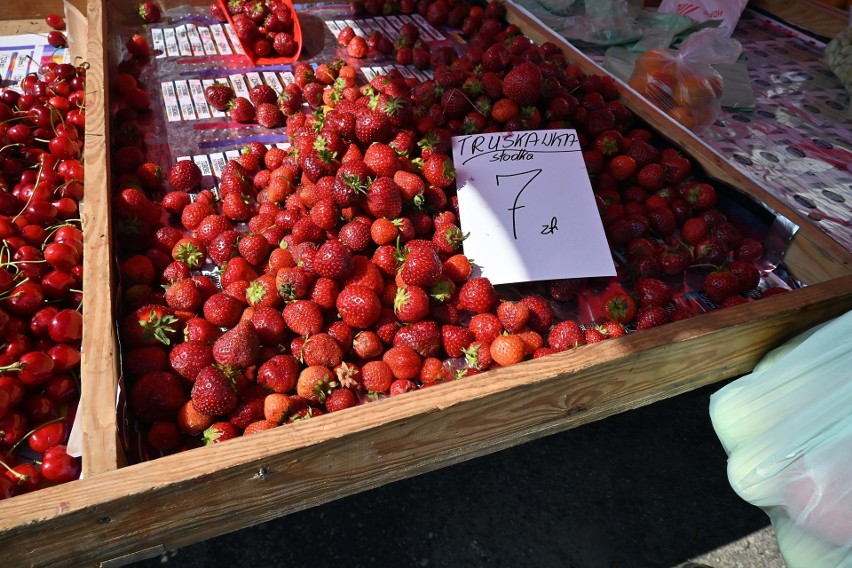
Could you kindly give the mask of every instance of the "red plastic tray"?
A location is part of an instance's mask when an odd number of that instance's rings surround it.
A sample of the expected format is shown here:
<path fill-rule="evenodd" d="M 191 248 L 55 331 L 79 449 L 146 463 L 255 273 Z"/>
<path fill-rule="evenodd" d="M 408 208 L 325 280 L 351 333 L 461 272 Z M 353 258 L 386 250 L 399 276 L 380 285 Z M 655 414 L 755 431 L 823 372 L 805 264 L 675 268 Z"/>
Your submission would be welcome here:
<path fill-rule="evenodd" d="M 294 62 L 298 59 L 301 53 L 302 45 L 302 37 L 301 28 L 297 12 L 291 0 L 280 0 L 290 8 L 293 14 L 293 35 L 297 45 L 296 53 L 292 56 L 262 57 L 258 57 L 253 53 L 253 49 L 238 38 L 246 56 L 256 65 L 270 65 Z M 228 12 L 225 0 L 217 0 L 220 7 L 227 19 L 229 25 L 233 28 L 233 21 L 230 13 Z"/>

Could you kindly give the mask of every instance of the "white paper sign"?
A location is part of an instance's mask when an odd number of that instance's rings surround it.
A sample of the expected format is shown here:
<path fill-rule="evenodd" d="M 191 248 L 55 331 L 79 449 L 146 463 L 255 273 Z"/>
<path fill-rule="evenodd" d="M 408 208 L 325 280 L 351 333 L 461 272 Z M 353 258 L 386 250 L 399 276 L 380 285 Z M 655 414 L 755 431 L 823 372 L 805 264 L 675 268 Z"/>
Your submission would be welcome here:
<path fill-rule="evenodd" d="M 499 284 L 556 279 L 615 275 L 615 269 L 575 130 L 561 129 L 459 136 L 452 139 L 454 163 L 457 174 L 458 198 L 462 229 L 470 234 L 464 243 L 464 252 L 494 284 Z"/>

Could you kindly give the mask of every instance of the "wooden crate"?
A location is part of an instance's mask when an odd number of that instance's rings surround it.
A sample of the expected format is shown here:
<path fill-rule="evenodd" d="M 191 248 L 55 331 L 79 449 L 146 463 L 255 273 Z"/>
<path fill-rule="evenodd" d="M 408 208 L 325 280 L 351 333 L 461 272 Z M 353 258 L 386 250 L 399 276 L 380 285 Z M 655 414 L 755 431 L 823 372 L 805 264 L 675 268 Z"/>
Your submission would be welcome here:
<path fill-rule="evenodd" d="M 110 235 L 106 69 L 107 14 L 129 16 L 135 4 L 116 0 L 89 0 L 87 57 L 90 66 L 87 89 L 85 241 L 85 323 L 82 367 L 85 430 L 84 479 L 0 502 L 0 550 L 7 566 L 117 566 L 381 485 L 460 462 L 651 403 L 749 371 L 765 352 L 799 331 L 852 309 L 852 256 L 804 220 L 784 260 L 807 288 L 563 353 L 231 441 L 124 468 L 116 438 L 115 399 L 118 366 L 113 299 L 115 288 Z M 623 96 L 636 113 L 688 152 L 712 175 L 766 202 L 780 214 L 795 220 L 798 215 L 631 92 Z M 509 16 L 537 40 L 559 40 L 514 9 Z M 564 46 L 570 57 L 589 71 L 600 72 L 568 45 Z M 178 5 L 181 0 L 166 0 L 164 6 Z"/>

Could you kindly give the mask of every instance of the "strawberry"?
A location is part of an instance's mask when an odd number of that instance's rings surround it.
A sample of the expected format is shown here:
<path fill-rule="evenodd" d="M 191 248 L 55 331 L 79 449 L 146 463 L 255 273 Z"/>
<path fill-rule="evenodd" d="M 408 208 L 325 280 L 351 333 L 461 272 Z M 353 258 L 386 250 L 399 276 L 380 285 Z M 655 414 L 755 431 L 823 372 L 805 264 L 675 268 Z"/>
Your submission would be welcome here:
<path fill-rule="evenodd" d="M 448 188 L 455 180 L 456 175 L 451 158 L 445 154 L 434 153 L 424 161 L 422 169 L 423 177 L 431 184 L 440 188 Z"/>
<path fill-rule="evenodd" d="M 382 341 L 376 333 L 368 330 L 364 330 L 357 333 L 354 338 L 352 344 L 353 350 L 358 357 L 365 360 L 372 359 L 381 355 L 383 348 Z"/>
<path fill-rule="evenodd" d="M 235 368 L 245 368 L 255 364 L 260 350 L 260 342 L 256 331 L 252 323 L 248 321 L 242 321 L 218 338 L 213 345 L 213 356 L 218 364 Z"/>
<path fill-rule="evenodd" d="M 608 319 L 614 320 L 622 324 L 630 322 L 636 314 L 636 304 L 632 297 L 622 290 L 614 290 L 606 295 L 602 300 L 604 313 Z"/>
<path fill-rule="evenodd" d="M 499 304 L 496 311 L 498 319 L 505 330 L 511 333 L 519 331 L 525 326 L 529 318 L 529 308 L 524 304 L 518 302 L 504 301 Z"/>
<path fill-rule="evenodd" d="M 193 312 L 197 311 L 201 307 L 202 301 L 202 297 L 195 281 L 191 279 L 184 279 L 173 283 L 166 291 L 165 298 L 168 306 L 176 310 L 181 310 Z"/>
<path fill-rule="evenodd" d="M 354 31 L 349 25 L 341 29 L 337 37 L 338 45 L 342 47 L 347 47 L 349 43 L 356 35 Z"/>
<path fill-rule="evenodd" d="M 429 312 L 429 297 L 423 289 L 417 286 L 402 286 L 397 289 L 395 297 L 393 301 L 394 312 L 399 320 L 404 323 L 413 323 L 421 320 L 427 316 Z"/>
<path fill-rule="evenodd" d="M 666 173 L 663 167 L 657 163 L 652 163 L 644 166 L 638 171 L 636 178 L 637 184 L 651 191 L 656 191 L 662 188 L 666 181 Z"/>
<path fill-rule="evenodd" d="M 605 334 L 607 338 L 613 338 L 620 337 L 626 335 L 626 330 L 622 324 L 618 322 L 611 320 L 607 320 L 599 326 L 600 330 Z"/>
<path fill-rule="evenodd" d="M 238 437 L 240 434 L 239 428 L 230 422 L 224 421 L 220 421 L 214 423 L 203 431 L 202 440 L 204 445 L 214 444 Z M 218 9 L 218 4 L 215 5 Z"/>
<path fill-rule="evenodd" d="M 696 263 L 700 264 L 719 265 L 723 263 L 728 255 L 728 251 L 723 241 L 715 236 L 711 236 L 704 239 L 695 245 L 693 255 Z"/>
<path fill-rule="evenodd" d="M 159 343 L 169 346 L 177 334 L 178 326 L 178 320 L 173 314 L 172 310 L 164 306 L 152 304 L 148 304 L 137 309 L 122 320 L 121 331 L 121 339 L 130 346 L 155 345 Z"/>
<path fill-rule="evenodd" d="M 343 288 L 337 298 L 336 306 L 343 322 L 354 328 L 365 329 L 370 327 L 379 319 L 382 310 L 379 298 L 373 290 L 360 284 L 350 284 Z"/>
<path fill-rule="evenodd" d="M 218 327 L 233 327 L 239 322 L 244 306 L 243 302 L 232 296 L 223 292 L 215 293 L 205 301 L 202 308 L 205 320 Z"/>
<path fill-rule="evenodd" d="M 526 354 L 526 349 L 523 341 L 518 335 L 500 335 L 492 341 L 489 347 L 489 352 L 494 362 L 501 366 L 509 366 L 521 362 L 524 358 Z"/>
<path fill-rule="evenodd" d="M 696 211 L 701 211 L 713 208 L 716 204 L 717 196 L 715 189 L 712 185 L 705 183 L 695 183 L 682 187 L 680 193 Z"/>
<path fill-rule="evenodd" d="M 367 148 L 363 157 L 363 162 L 373 176 L 384 176 L 391 177 L 395 175 L 400 168 L 400 164 L 395 151 L 389 145 L 381 143 L 374 143 Z"/>
<path fill-rule="evenodd" d="M 169 170 L 168 178 L 169 183 L 173 190 L 177 191 L 190 192 L 196 189 L 200 186 L 202 178 L 202 173 L 198 165 L 190 160 L 183 160 L 178 162 Z"/>
<path fill-rule="evenodd" d="M 404 283 L 410 286 L 418 286 L 422 288 L 429 288 L 437 283 L 440 279 L 442 275 L 442 263 L 434 247 L 429 242 L 429 246 L 406 247 L 406 253 L 405 260 L 399 272 L 399 276 Z"/>
<path fill-rule="evenodd" d="M 185 341 L 198 341 L 207 344 L 212 344 L 222 333 L 220 329 L 205 319 L 198 317 L 194 317 L 187 320 L 184 327 L 184 337 Z"/>
<path fill-rule="evenodd" d="M 333 390 L 327 397 L 325 401 L 325 410 L 330 413 L 339 411 L 355 406 L 357 403 L 357 398 L 353 390 L 346 388 L 338 388 Z"/>
<path fill-rule="evenodd" d="M 346 52 L 351 58 L 362 59 L 366 57 L 368 53 L 368 46 L 366 40 L 362 37 L 356 35 L 346 44 Z"/>
<path fill-rule="evenodd" d="M 315 366 L 320 365 L 328 368 L 332 368 L 338 365 L 342 362 L 342 349 L 335 339 L 326 333 L 318 333 L 307 338 L 302 345 L 300 353 L 305 364 L 309 366 Z"/>
<path fill-rule="evenodd" d="M 394 379 L 394 375 L 389 365 L 383 360 L 371 361 L 364 364 L 361 369 L 363 387 L 370 393 L 383 393 L 388 391 Z"/>
<path fill-rule="evenodd" d="M 407 380 L 416 378 L 419 374 L 422 360 L 419 354 L 413 348 L 402 345 L 400 346 L 394 346 L 385 351 L 382 357 L 382 361 L 390 368 L 392 374 L 396 379 Z M 369 391 L 368 379 L 367 375 L 362 367 L 362 373 L 364 373 L 364 385 Z"/>
<path fill-rule="evenodd" d="M 150 55 L 150 47 L 145 37 L 139 33 L 135 33 L 126 41 L 126 48 L 131 55 L 140 59 L 147 59 Z"/>
<path fill-rule="evenodd" d="M 371 144 L 375 142 L 385 142 L 389 140 L 391 135 L 391 127 L 390 120 L 385 114 L 368 109 L 365 109 L 356 116 L 355 131 L 355 135 L 358 141 L 365 145 Z"/>
<path fill-rule="evenodd" d="M 586 328 L 583 330 L 585 343 L 588 344 L 598 343 L 608 339 L 607 335 L 600 328 L 596 327 Z"/>
<path fill-rule="evenodd" d="M 546 299 L 541 296 L 536 294 L 532 294 L 521 298 L 520 302 L 526 305 L 529 310 L 529 316 L 527 324 L 529 328 L 539 333 L 543 333 L 550 329 L 554 319 L 554 314 L 553 309 Z"/>
<path fill-rule="evenodd" d="M 276 393 L 290 393 L 296 386 L 300 369 L 298 360 L 293 355 L 274 355 L 259 366 L 257 373 L 257 384 Z"/>
<path fill-rule="evenodd" d="M 691 170 L 691 162 L 686 158 L 682 156 L 669 154 L 660 158 L 660 163 L 666 171 L 666 182 L 670 185 L 677 185 L 687 177 Z"/>
<path fill-rule="evenodd" d="M 750 262 L 757 262 L 763 255 L 763 245 L 757 240 L 750 237 L 745 237 L 735 249 L 734 252 L 735 259 L 739 261 Z"/>
<path fill-rule="evenodd" d="M 429 320 L 421 320 L 401 328 L 394 336 L 393 341 L 393 346 L 406 346 L 412 348 L 423 358 L 431 357 L 437 355 L 441 347 L 441 332 L 436 322 Z"/>
<path fill-rule="evenodd" d="M 402 210 L 402 197 L 398 187 L 391 177 L 379 177 L 368 188 L 364 205 L 365 209 L 375 218 L 382 217 L 393 219 L 399 216 Z"/>
<path fill-rule="evenodd" d="M 635 321 L 637 331 L 659 326 L 669 322 L 670 317 L 665 307 L 655 305 L 648 305 L 639 308 Z"/>
<path fill-rule="evenodd" d="M 740 281 L 736 274 L 726 269 L 721 269 L 712 272 L 705 276 L 702 287 L 705 294 L 711 301 L 720 306 L 726 298 L 738 294 L 740 289 Z"/>
<path fill-rule="evenodd" d="M 297 380 L 296 393 L 301 397 L 311 403 L 323 404 L 326 398 L 333 388 L 337 386 L 334 376 L 330 369 L 324 366 L 317 365 L 306 367 L 301 371 Z"/>
<path fill-rule="evenodd" d="M 256 120 L 259 125 L 265 128 L 275 128 L 281 125 L 284 119 L 283 115 L 277 105 L 267 102 L 261 102 L 256 106 L 255 117 Z"/>
<path fill-rule="evenodd" d="M 498 299 L 495 291 L 490 281 L 484 277 L 476 277 L 469 280 L 462 285 L 459 291 L 458 308 L 476 313 L 484 313 L 489 311 L 496 303 Z"/>
<path fill-rule="evenodd" d="M 657 162 L 660 158 L 660 151 L 646 141 L 641 139 L 632 138 L 630 144 L 626 150 L 626 154 L 631 157 L 636 161 L 638 167 L 642 168 L 649 164 Z M 669 179 L 667 174 L 666 180 Z"/>
<path fill-rule="evenodd" d="M 615 179 L 621 181 L 628 179 L 633 175 L 637 168 L 637 164 L 635 160 L 629 156 L 625 155 L 620 155 L 615 157 L 610 161 L 609 166 L 610 171 Z"/>
<path fill-rule="evenodd" d="M 161 12 L 159 6 L 153 2 L 147 1 L 138 5 L 138 13 L 143 21 L 148 24 L 158 22 L 161 17 Z"/>
<path fill-rule="evenodd" d="M 582 330 L 575 320 L 564 320 L 553 326 L 548 335 L 548 345 L 557 351 L 563 351 L 585 344 L 585 336 Z"/>
<path fill-rule="evenodd" d="M 216 416 L 225 414 L 233 410 L 236 406 L 238 399 L 233 380 L 228 377 L 224 372 L 214 365 L 209 365 L 201 370 L 198 374 L 191 390 L 191 403 L 197 411 L 210 416 Z"/>
<path fill-rule="evenodd" d="M 256 110 L 254 106 L 246 97 L 238 96 L 229 102 L 227 110 L 229 113 L 232 120 L 239 123 L 248 123 L 255 120 Z"/>
<path fill-rule="evenodd" d="M 634 285 L 633 291 L 640 306 L 656 305 L 663 306 L 669 303 L 672 299 L 672 294 L 671 289 L 667 283 L 656 278 L 646 277 L 637 280 Z"/>
<path fill-rule="evenodd" d="M 288 328 L 298 335 L 303 336 L 313 335 L 319 333 L 322 329 L 324 324 L 322 311 L 316 303 L 310 300 L 297 300 L 287 304 L 282 313 L 284 321 Z"/>
<path fill-rule="evenodd" d="M 708 237 L 709 227 L 703 217 L 691 217 L 684 222 L 681 227 L 681 237 L 687 242 L 692 245 L 696 245 Z"/>
<path fill-rule="evenodd" d="M 129 398 L 130 407 L 134 415 L 138 420 L 148 423 L 173 419 L 179 410 L 187 400 L 182 380 L 172 373 L 168 372 L 152 372 L 144 375 L 134 382 L 131 388 Z"/>

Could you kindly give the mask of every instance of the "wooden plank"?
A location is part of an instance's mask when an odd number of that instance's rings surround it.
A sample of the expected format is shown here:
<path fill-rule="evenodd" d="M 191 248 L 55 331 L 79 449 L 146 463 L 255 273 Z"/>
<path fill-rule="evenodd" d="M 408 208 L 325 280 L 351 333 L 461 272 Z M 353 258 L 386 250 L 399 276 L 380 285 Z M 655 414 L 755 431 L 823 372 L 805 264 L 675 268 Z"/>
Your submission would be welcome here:
<path fill-rule="evenodd" d="M 800 229 L 790 244 L 785 261 L 792 274 L 800 281 L 810 283 L 820 282 L 852 273 L 852 254 L 827 235 L 820 231 L 776 196 L 764 189 L 749 175 L 736 168 L 724 157 L 718 154 L 698 137 L 676 122 L 628 85 L 616 80 L 622 100 L 640 118 L 649 124 L 651 128 L 680 148 L 700 165 L 708 176 L 747 193 L 777 213 L 799 225 Z M 605 70 L 562 37 L 548 28 L 541 26 L 527 12 L 507 3 L 507 19 L 521 27 L 530 38 L 539 43 L 550 41 L 562 48 L 569 60 L 581 68 L 586 74 L 609 74 Z"/>
<path fill-rule="evenodd" d="M 108 56 L 102 39 L 106 37 L 106 19 L 100 2 L 94 1 L 89 5 L 87 59 L 90 67 L 87 72 L 86 99 L 85 162 L 86 166 L 85 195 L 82 217 L 85 256 L 83 265 L 85 288 L 83 303 L 84 323 L 81 354 L 81 363 L 83 439 L 83 476 L 87 477 L 115 469 L 123 459 L 118 438 L 115 407 L 119 372 L 118 349 L 115 330 L 116 314 L 114 307 L 115 273 L 110 212 L 110 195 L 107 109 L 109 105 L 109 92 L 105 77 Z"/>
<path fill-rule="evenodd" d="M 617 339 L 359 407 L 220 444 L 105 473 L 95 477 L 0 502 L 0 546 L 10 566 L 80 566 L 154 548 L 172 549 L 378 486 L 463 461 L 634 408 L 748 371 L 763 354 L 795 333 L 852 308 L 852 281 L 852 277 L 716 312 Z"/>
<path fill-rule="evenodd" d="M 766 11 L 776 17 L 806 31 L 829 38 L 833 38 L 848 26 L 849 12 L 817 0 L 750 0 L 749 5 Z"/>

